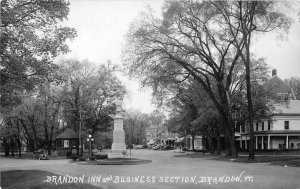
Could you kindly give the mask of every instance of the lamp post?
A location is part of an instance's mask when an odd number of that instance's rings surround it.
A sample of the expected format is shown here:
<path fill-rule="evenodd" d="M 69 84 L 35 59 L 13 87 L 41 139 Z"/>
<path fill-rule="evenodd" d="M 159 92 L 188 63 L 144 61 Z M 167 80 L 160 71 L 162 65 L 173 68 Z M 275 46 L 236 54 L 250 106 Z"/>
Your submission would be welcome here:
<path fill-rule="evenodd" d="M 94 141 L 94 138 L 93 140 L 92 135 L 88 135 L 87 141 L 91 142 L 90 143 L 89 148 L 89 159 L 91 159 L 92 153 L 91 155 L 92 149 L 92 141 Z"/>

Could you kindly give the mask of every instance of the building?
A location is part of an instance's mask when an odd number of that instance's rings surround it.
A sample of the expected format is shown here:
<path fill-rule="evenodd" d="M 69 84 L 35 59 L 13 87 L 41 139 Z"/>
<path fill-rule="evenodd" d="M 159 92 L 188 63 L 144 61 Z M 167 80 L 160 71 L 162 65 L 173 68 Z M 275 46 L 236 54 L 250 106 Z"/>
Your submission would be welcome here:
<path fill-rule="evenodd" d="M 73 130 L 68 128 L 63 132 L 59 134 L 59 135 L 55 137 L 56 142 L 56 146 L 57 154 L 60 156 L 65 156 L 69 153 L 67 152 L 72 152 L 72 154 L 78 154 L 79 150 L 79 139 L 78 134 Z"/>
<path fill-rule="evenodd" d="M 276 149 L 280 150 L 289 149 L 300 149 L 300 100 L 297 100 L 293 91 L 291 87 L 278 77 L 275 70 L 272 71 L 272 77 L 262 86 L 266 92 L 265 100 L 271 101 L 274 105 L 274 109 L 271 116 L 268 119 L 254 120 L 254 131 L 255 149 L 260 150 L 267 150 Z M 236 139 L 239 144 L 240 149 L 247 150 L 249 145 L 249 126 L 239 125 L 237 130 L 240 137 Z"/>
<path fill-rule="evenodd" d="M 175 144 L 176 139 L 178 138 L 178 134 L 169 132 L 167 128 L 162 126 L 151 126 L 146 128 L 146 139 L 147 145 L 158 144 L 174 146 Z"/>

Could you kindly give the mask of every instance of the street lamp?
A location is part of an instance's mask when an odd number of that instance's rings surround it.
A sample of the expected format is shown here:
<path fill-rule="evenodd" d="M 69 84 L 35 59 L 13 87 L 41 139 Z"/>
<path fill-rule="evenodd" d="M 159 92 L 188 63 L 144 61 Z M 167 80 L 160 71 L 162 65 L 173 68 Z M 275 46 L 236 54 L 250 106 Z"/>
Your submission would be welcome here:
<path fill-rule="evenodd" d="M 89 148 L 90 146 L 89 151 L 89 158 L 90 160 L 92 156 L 91 151 L 92 153 L 92 141 L 94 141 L 94 138 L 93 140 L 92 135 L 88 135 L 87 141 L 91 142 L 90 143 Z"/>

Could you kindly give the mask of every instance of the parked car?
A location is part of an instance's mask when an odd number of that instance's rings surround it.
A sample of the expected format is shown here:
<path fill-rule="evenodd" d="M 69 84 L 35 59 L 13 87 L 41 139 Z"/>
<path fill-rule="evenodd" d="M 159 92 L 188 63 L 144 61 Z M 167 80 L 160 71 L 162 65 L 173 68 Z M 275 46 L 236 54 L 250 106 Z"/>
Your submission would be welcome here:
<path fill-rule="evenodd" d="M 155 144 L 151 144 L 149 145 L 148 145 L 147 149 L 151 150 L 154 146 L 157 146 Z"/>
<path fill-rule="evenodd" d="M 45 154 L 45 150 L 41 149 L 39 150 L 34 152 L 33 155 L 32 159 L 37 160 L 48 160 L 48 156 Z"/>
<path fill-rule="evenodd" d="M 153 147 L 151 148 L 154 150 L 160 150 L 162 146 L 162 145 L 159 144 Z"/>
<path fill-rule="evenodd" d="M 166 145 L 162 147 L 162 150 L 174 150 L 174 147 L 173 147 L 169 145 Z"/>
<path fill-rule="evenodd" d="M 138 145 L 134 148 L 137 149 L 143 149 L 143 145 Z"/>

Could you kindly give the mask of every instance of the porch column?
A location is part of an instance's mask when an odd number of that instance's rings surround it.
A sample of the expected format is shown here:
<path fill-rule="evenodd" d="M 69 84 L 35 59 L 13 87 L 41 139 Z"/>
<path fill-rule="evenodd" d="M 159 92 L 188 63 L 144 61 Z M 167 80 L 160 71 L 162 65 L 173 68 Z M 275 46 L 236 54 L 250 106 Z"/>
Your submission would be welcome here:
<path fill-rule="evenodd" d="M 258 137 L 256 135 L 255 139 L 256 137 L 255 145 L 255 149 L 258 149 Z"/>
<path fill-rule="evenodd" d="M 242 139 L 243 137 L 241 135 L 240 140 L 240 147 L 242 150 Z"/>
<path fill-rule="evenodd" d="M 263 143 L 264 145 L 264 136 L 262 136 L 262 138 L 261 149 L 264 149 Z"/>
<path fill-rule="evenodd" d="M 270 149 L 270 135 L 268 135 L 268 149 Z"/>
<path fill-rule="evenodd" d="M 245 136 L 245 149 L 248 149 L 247 144 L 247 136 Z"/>
<path fill-rule="evenodd" d="M 286 135 L 286 149 L 289 149 L 289 135 Z"/>

